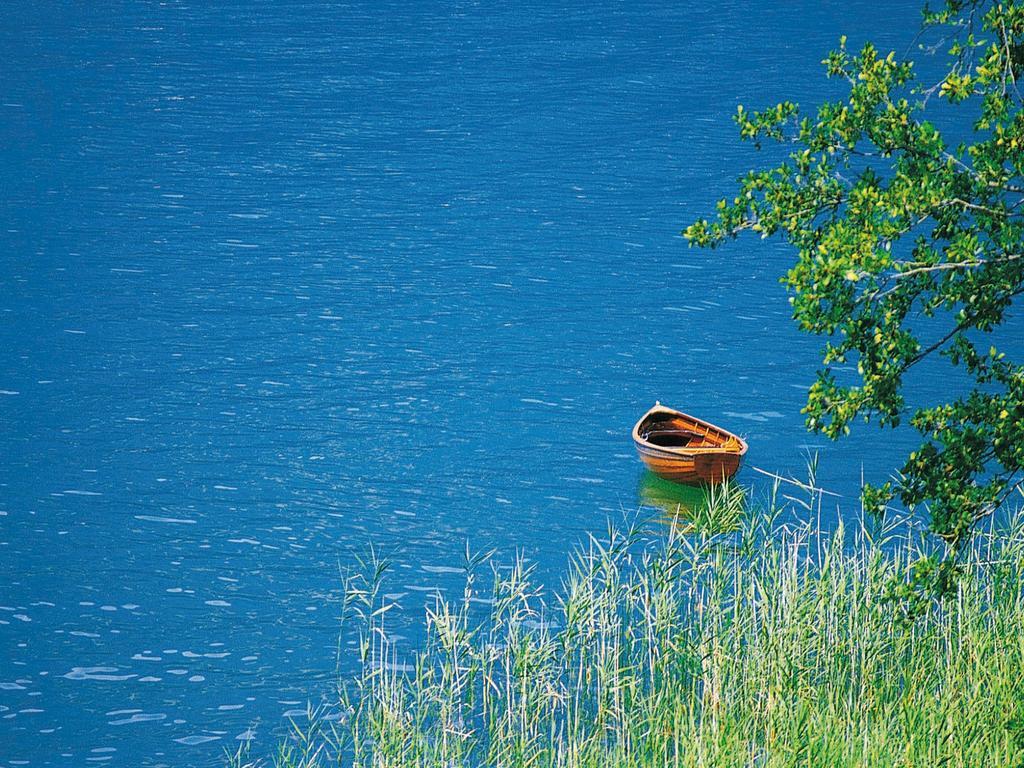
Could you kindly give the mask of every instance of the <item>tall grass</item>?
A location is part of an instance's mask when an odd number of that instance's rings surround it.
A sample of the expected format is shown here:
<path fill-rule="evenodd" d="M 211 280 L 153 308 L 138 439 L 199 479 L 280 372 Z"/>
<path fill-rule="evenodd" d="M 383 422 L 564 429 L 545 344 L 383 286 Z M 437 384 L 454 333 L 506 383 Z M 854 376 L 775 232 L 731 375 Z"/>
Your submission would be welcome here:
<path fill-rule="evenodd" d="M 281 748 L 273 765 L 568 767 L 726 766 L 1024 766 L 1024 519 L 985 532 L 964 564 L 968 573 L 954 596 L 907 626 L 882 598 L 891 579 L 902 575 L 927 544 L 903 526 L 859 526 L 825 533 L 816 524 L 782 525 L 770 510 L 745 516 L 732 534 L 685 533 L 670 525 L 653 537 L 638 527 L 592 539 L 578 549 L 555 597 L 546 598 L 525 561 L 494 571 L 493 585 L 482 589 L 483 558 L 468 558 L 466 588 L 455 601 L 439 597 L 426 613 L 428 642 L 413 658 L 403 658 L 388 637 L 393 605 L 385 598 L 386 564 L 376 559 L 349 588 L 350 613 L 358 622 L 360 673 L 342 687 L 341 719 Z M 805 517 L 814 517 L 815 503 L 804 503 Z"/>

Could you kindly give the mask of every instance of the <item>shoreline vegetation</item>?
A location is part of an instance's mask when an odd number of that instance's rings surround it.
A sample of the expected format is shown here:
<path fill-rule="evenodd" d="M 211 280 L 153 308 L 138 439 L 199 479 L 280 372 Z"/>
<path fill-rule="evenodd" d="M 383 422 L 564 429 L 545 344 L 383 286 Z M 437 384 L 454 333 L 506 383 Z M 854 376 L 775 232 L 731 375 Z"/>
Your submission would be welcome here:
<path fill-rule="evenodd" d="M 888 587 L 937 544 L 907 518 L 884 523 L 868 519 L 827 532 L 819 524 L 822 498 L 811 482 L 807 496 L 780 503 L 779 484 L 761 506 L 723 495 L 713 498 L 705 521 L 733 520 L 732 530 L 718 533 L 696 523 L 615 529 L 576 548 L 560 588 L 549 594 L 536 585 L 528 563 L 488 568 L 488 556 L 467 556 L 465 589 L 456 600 L 439 595 L 426 612 L 427 641 L 419 652 L 400 650 L 387 638 L 395 604 L 386 599 L 387 563 L 374 558 L 347 586 L 347 632 L 359 635 L 359 672 L 341 684 L 340 720 L 312 714 L 272 756 L 262 759 L 240 753 L 229 760 L 232 766 L 509 766 L 551 767 L 776 766 L 1021 766 L 1024 758 L 1024 515 L 1014 513 L 988 525 L 961 559 L 964 573 L 953 594 L 907 623 L 886 596 Z"/>

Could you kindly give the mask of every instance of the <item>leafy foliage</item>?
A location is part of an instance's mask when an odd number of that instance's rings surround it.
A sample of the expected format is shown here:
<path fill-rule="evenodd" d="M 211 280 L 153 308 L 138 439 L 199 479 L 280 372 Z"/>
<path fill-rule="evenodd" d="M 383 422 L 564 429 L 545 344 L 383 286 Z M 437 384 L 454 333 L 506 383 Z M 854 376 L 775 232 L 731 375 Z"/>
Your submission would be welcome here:
<path fill-rule="evenodd" d="M 924 32 L 941 36 L 949 55 L 947 75 L 931 88 L 915 79 L 913 64 L 865 45 L 857 54 L 847 50 L 845 37 L 823 62 L 828 76 L 847 81 L 849 94 L 805 117 L 792 102 L 751 114 L 741 106 L 735 117 L 742 138 L 758 145 L 768 140 L 792 147 L 784 163 L 746 174 L 734 199 L 719 201 L 715 219 L 695 221 L 684 233 L 692 246 L 714 247 L 748 230 L 787 241 L 796 249 L 796 261 L 782 280 L 791 290 L 792 315 L 802 330 L 825 337 L 822 364 L 804 410 L 809 428 L 833 438 L 846 434 L 858 417 L 893 428 L 908 418 L 924 441 L 905 461 L 898 481 L 864 490 L 867 507 L 880 512 L 898 496 L 907 506 L 928 505 L 931 529 L 948 543 L 950 555 L 960 554 L 978 520 L 992 513 L 1018 485 L 1024 465 L 1024 367 L 998 348 L 1014 299 L 1024 292 L 1024 119 L 1018 81 L 1024 74 L 1024 4 L 950 1 L 941 10 L 924 9 Z M 963 394 L 936 405 L 906 403 L 904 379 L 922 360 L 943 355 L 968 383 Z M 919 576 L 941 590 L 950 584 L 951 567 L 922 562 Z M 927 118 L 933 97 L 958 106 L 942 110 L 954 119 L 945 132 Z M 959 134 L 969 138 L 954 145 L 946 136 Z"/>

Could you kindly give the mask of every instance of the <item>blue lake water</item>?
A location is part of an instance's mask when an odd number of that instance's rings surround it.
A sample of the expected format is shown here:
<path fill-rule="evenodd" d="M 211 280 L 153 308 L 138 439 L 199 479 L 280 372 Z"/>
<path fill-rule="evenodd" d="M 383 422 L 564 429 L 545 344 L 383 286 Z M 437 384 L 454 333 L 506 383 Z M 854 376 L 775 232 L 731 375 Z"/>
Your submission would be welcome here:
<path fill-rule="evenodd" d="M 906 447 L 906 438 L 861 429 L 839 446 L 805 434 L 800 413 L 820 345 L 794 329 L 778 278 L 791 258 L 780 244 L 748 239 L 715 253 L 687 250 L 678 231 L 715 202 L 758 157 L 738 140 L 730 119 L 739 103 L 753 107 L 785 98 L 811 103 L 839 94 L 818 63 L 840 34 L 905 51 L 915 33 L 920 3 L 726 3 L 433 4 L 396 1 L 372 3 L 18 3 L 7 7 L 0 28 L 0 597 L 0 765 L 214 766 L 244 738 L 265 752 L 309 702 L 328 696 L 351 654 L 338 655 L 339 575 L 374 543 L 393 558 L 411 645 L 430 589 L 453 587 L 466 542 L 505 557 L 522 550 L 554 584 L 572 543 L 637 510 L 641 471 L 627 431 L 657 398 L 744 434 L 752 445 L 742 481 L 759 482 L 750 466 L 800 476 L 808 451 L 821 451 L 821 481 L 853 515 L 861 472 L 879 480 Z"/>

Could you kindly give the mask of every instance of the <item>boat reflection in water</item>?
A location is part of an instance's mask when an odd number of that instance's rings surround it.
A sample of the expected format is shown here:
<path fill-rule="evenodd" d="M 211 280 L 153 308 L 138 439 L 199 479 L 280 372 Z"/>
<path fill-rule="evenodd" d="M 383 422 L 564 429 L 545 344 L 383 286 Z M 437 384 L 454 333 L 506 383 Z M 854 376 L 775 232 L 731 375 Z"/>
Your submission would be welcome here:
<path fill-rule="evenodd" d="M 679 526 L 683 532 L 712 534 L 733 531 L 739 527 L 745 505 L 746 495 L 742 487 L 731 481 L 715 486 L 691 486 L 670 482 L 646 470 L 640 480 L 639 493 L 642 505 L 658 510 L 671 524 Z"/>

